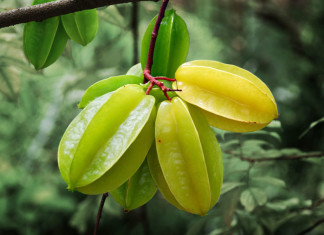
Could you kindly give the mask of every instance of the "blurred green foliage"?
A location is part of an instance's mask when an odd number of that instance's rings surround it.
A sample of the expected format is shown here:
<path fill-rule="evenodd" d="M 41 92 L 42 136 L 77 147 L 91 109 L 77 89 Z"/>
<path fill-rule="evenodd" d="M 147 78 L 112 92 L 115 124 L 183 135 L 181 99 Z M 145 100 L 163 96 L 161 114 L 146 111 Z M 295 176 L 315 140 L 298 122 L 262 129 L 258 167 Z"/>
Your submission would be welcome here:
<path fill-rule="evenodd" d="M 236 134 L 214 129 L 224 153 L 224 184 L 219 202 L 205 218 L 188 214 L 171 207 L 158 193 L 146 206 L 126 214 L 109 196 L 104 209 L 99 234 L 297 234 L 324 219 L 324 190 L 323 157 L 317 152 L 324 151 L 324 101 L 324 27 L 324 2 L 320 0 L 268 0 L 264 1 L 208 0 L 172 0 L 170 4 L 186 21 L 189 29 L 191 44 L 188 60 L 207 59 L 217 60 L 243 67 L 259 76 L 272 90 L 277 101 L 280 114 L 279 119 L 263 130 L 254 133 Z M 100 25 L 97 37 L 86 48 L 69 41 L 64 54 L 54 65 L 37 73 L 27 61 L 22 50 L 22 24 L 0 30 L 0 234 L 92 234 L 100 197 L 87 197 L 78 193 L 68 192 L 57 168 L 56 156 L 58 143 L 66 127 L 79 111 L 76 106 L 86 88 L 98 80 L 114 75 L 124 74 L 132 64 L 133 42 L 130 25 L 131 3 L 99 9 Z M 159 3 L 145 2 L 140 5 L 139 31 L 142 36 L 147 25 L 159 9 Z M 0 4 L 0 11 L 30 5 L 32 1 L 18 0 L 3 0 Z M 319 224 L 308 234 L 324 234 L 324 224 Z M 283 158 L 305 156 L 310 154 L 320 157 L 285 160 L 277 160 Z M 259 159 L 274 158 L 265 162 Z"/>

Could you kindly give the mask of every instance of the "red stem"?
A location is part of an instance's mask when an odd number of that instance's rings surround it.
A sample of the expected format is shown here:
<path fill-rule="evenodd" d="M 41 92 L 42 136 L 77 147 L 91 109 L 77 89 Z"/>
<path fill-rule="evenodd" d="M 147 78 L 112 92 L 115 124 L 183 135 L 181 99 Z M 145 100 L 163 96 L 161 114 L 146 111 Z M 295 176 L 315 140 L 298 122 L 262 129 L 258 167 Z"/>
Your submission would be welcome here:
<path fill-rule="evenodd" d="M 148 56 L 146 66 L 144 70 L 144 75 L 145 77 L 145 73 L 146 73 L 150 74 L 153 63 L 153 58 L 154 50 L 159 29 L 161 23 L 163 18 L 164 18 L 165 13 L 169 0 L 163 0 L 155 25 L 153 29 L 151 38 Z M 144 82 L 144 84 L 150 80 L 146 80 L 148 79 L 144 77 L 144 79 L 143 84 Z"/>
<path fill-rule="evenodd" d="M 155 25 L 153 29 L 150 44 L 148 56 L 146 66 L 143 72 L 144 76 L 143 84 L 144 83 L 150 82 L 150 84 L 146 92 L 147 96 L 155 84 L 156 85 L 163 91 L 163 92 L 165 96 L 169 101 L 171 99 L 170 98 L 167 93 L 167 92 L 172 91 L 181 91 L 177 89 L 171 89 L 165 86 L 163 82 L 157 80 L 176 81 L 176 79 L 169 78 L 165 77 L 155 77 L 151 75 L 151 71 L 153 63 L 154 48 L 155 48 L 156 41 L 158 34 L 159 28 L 163 18 L 164 18 L 165 13 L 169 0 L 163 0 Z"/>

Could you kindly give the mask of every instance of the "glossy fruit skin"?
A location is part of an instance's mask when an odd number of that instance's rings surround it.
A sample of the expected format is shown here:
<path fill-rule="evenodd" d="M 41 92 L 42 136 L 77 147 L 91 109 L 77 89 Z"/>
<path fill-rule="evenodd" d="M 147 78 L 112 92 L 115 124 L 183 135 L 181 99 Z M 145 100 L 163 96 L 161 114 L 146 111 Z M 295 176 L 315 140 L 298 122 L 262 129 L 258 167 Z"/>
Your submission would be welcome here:
<path fill-rule="evenodd" d="M 71 123 L 65 132 L 60 143 L 58 153 L 58 162 L 60 171 L 63 178 L 68 185 L 68 189 L 73 190 L 77 190 L 86 194 L 99 194 L 114 190 L 132 176 L 140 166 L 144 160 L 154 138 L 155 100 L 152 96 L 146 95 L 142 87 L 138 85 L 128 85 L 120 88 L 117 91 L 108 93 L 92 101 Z"/>
<path fill-rule="evenodd" d="M 151 148 L 147 156 L 147 159 L 150 171 L 154 181 L 162 195 L 167 201 L 178 209 L 186 211 L 178 202 L 173 195 L 163 174 L 158 158 L 155 143 L 154 143 Z"/>
<path fill-rule="evenodd" d="M 223 171 L 221 151 L 218 143 L 214 134 L 201 111 L 197 108 L 182 101 L 178 96 L 169 101 L 165 101 L 160 104 L 157 115 L 155 126 L 155 139 L 157 158 L 150 151 L 148 159 L 150 170 L 158 188 L 169 202 L 178 208 L 194 214 L 205 215 L 209 209 L 213 207 L 219 198 L 223 177 Z"/>
<path fill-rule="evenodd" d="M 274 119 L 278 117 L 277 107 L 273 96 L 267 86 L 258 78 L 251 73 L 238 67 L 214 61 L 192 61 L 184 64 L 179 67 L 176 73 L 177 85 L 175 82 L 172 87 L 177 87 L 183 91 L 177 93 L 181 98 L 188 102 L 197 106 L 202 109 L 210 124 L 218 128 L 235 132 L 246 132 L 258 130 L 264 127 Z"/>
<path fill-rule="evenodd" d="M 155 194 L 157 189 L 155 184 L 153 180 L 146 160 L 145 160 L 135 174 L 128 180 L 122 185 L 110 193 L 113 197 L 124 209 L 124 210 L 128 212 L 137 208 L 147 203 Z"/>
<path fill-rule="evenodd" d="M 156 111 L 154 106 L 151 114 L 147 122 L 141 132 L 133 143 L 129 147 L 114 166 L 101 177 L 97 180 L 87 186 L 76 188 L 79 192 L 90 195 L 97 194 L 102 194 L 102 193 L 114 190 L 118 187 L 133 175 L 134 175 L 140 166 L 140 163 L 144 160 L 146 155 L 149 150 L 152 143 L 154 139 L 154 123 Z"/>
<path fill-rule="evenodd" d="M 25 54 L 27 58 L 34 66 L 36 70 L 39 70 L 47 67 L 55 62 L 62 53 L 66 45 L 68 37 L 60 21 L 60 17 L 54 17 L 45 20 L 41 22 L 29 22 L 25 24 L 23 34 L 23 46 Z M 52 0 L 34 0 L 33 5 L 49 2 Z"/>
<path fill-rule="evenodd" d="M 99 24 L 98 23 L 98 19 L 97 10 L 95 9 L 91 9 L 89 10 L 85 10 L 64 15 L 61 16 L 62 22 L 66 32 L 71 39 L 81 45 L 85 46 L 92 41 L 95 37 L 97 33 Z"/>
<path fill-rule="evenodd" d="M 176 69 L 185 61 L 189 48 L 189 37 L 187 28 L 185 23 L 180 16 L 177 15 L 174 10 L 170 10 L 165 13 L 165 16 L 162 21 L 159 30 L 154 50 L 153 65 L 151 71 L 151 76 L 166 76 L 173 79 Z M 142 69 L 144 69 L 146 65 L 151 37 L 155 22 L 157 17 L 155 17 L 148 26 L 142 40 L 141 61 Z"/>
<path fill-rule="evenodd" d="M 78 106 L 81 110 L 82 109 L 89 103 L 96 98 L 107 93 L 114 91 L 123 86 L 129 84 L 140 84 L 143 80 L 143 79 L 137 76 L 129 75 L 123 75 L 119 76 L 116 76 L 101 80 L 95 83 L 88 88 L 85 92 Z"/>

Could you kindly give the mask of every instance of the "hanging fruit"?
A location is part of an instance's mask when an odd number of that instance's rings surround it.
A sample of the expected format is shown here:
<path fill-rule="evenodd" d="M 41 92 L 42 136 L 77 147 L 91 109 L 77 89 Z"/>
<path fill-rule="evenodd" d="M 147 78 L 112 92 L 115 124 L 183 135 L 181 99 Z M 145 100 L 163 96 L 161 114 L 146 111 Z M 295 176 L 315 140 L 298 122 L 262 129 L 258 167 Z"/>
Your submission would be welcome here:
<path fill-rule="evenodd" d="M 108 93 L 92 101 L 71 123 L 65 132 L 60 142 L 58 154 L 58 162 L 60 171 L 63 178 L 68 185 L 68 189 L 72 190 L 76 190 L 86 194 L 98 194 L 114 190 L 122 184 L 133 175 L 143 162 L 153 141 L 154 135 L 153 127 L 155 115 L 154 97 L 145 95 L 143 88 L 138 85 L 128 85 L 118 89 L 117 91 Z"/>
<path fill-rule="evenodd" d="M 202 109 L 210 124 L 218 128 L 235 132 L 246 132 L 259 130 L 267 125 L 274 119 L 278 117 L 277 107 L 273 96 L 270 90 L 261 80 L 251 73 L 241 68 L 231 65 L 225 64 L 215 61 L 209 61 L 199 60 L 188 62 L 180 66 L 177 71 L 175 76 L 178 83 L 173 83 L 173 87 L 183 90 L 177 93 L 181 98 L 188 102 L 197 106 Z"/>
<path fill-rule="evenodd" d="M 63 25 L 67 34 L 68 35 L 70 39 L 83 46 L 85 46 L 92 41 L 95 37 L 97 33 L 99 24 L 98 23 L 98 19 L 97 10 L 95 9 L 91 9 L 89 10 L 85 10 L 64 15 L 61 16 Z"/>
<path fill-rule="evenodd" d="M 128 212 L 137 208 L 143 205 L 149 201 L 155 195 L 156 191 L 156 186 L 153 180 L 146 160 L 145 160 L 135 174 L 122 185 L 110 193 L 117 202 L 123 207 L 125 212 Z"/>
<path fill-rule="evenodd" d="M 61 22 L 60 17 L 53 17 L 40 22 L 29 22 L 25 24 L 23 34 L 23 44 L 24 52 L 27 58 L 34 66 L 36 70 L 39 70 L 47 67 L 55 62 L 62 53 L 67 43 L 68 37 L 63 27 Z M 32 5 L 43 4 L 41 3 L 51 2 L 51 0 L 34 0 Z"/>
<path fill-rule="evenodd" d="M 188 212 L 196 214 L 205 215 L 209 209 L 213 207 L 219 198 L 223 175 L 222 160 L 220 148 L 215 136 L 208 124 L 204 116 L 198 108 L 187 104 L 176 96 L 171 102 L 165 101 L 161 103 L 157 113 L 155 131 L 155 138 L 157 157 L 154 153 L 149 155 L 149 163 L 152 174 L 159 189 L 169 202 L 175 206 Z"/>

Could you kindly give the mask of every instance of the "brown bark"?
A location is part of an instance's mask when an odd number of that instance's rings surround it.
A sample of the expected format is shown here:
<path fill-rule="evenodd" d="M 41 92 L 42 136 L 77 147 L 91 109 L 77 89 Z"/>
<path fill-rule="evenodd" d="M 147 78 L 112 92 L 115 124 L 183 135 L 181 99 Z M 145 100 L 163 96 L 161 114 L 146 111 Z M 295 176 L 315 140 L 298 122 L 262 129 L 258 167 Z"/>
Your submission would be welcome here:
<path fill-rule="evenodd" d="M 159 1 L 157 0 L 61 0 L 59 1 L 49 2 L 47 3 L 31 6 L 15 9 L 0 13 L 0 28 L 2 28 L 32 21 L 41 21 L 52 17 L 66 14 L 88 9 L 90 9 L 112 5 L 131 2 L 148 1 Z"/>

